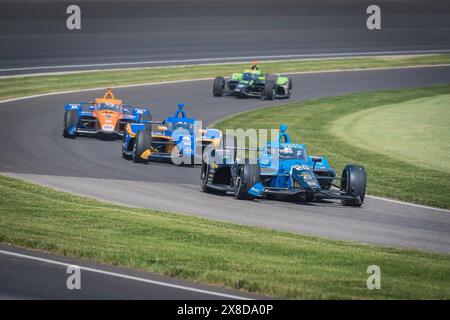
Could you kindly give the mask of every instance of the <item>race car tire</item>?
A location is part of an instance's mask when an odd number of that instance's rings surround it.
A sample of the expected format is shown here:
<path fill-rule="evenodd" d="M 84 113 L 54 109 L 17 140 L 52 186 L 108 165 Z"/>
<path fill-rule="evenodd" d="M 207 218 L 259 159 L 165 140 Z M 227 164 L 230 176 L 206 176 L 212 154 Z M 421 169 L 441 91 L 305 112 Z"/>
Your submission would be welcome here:
<path fill-rule="evenodd" d="M 207 193 L 221 195 L 225 195 L 227 191 L 223 191 L 211 188 L 209 185 L 208 179 L 209 177 L 211 168 L 210 164 L 204 163 L 201 166 L 201 187 L 202 191 Z"/>
<path fill-rule="evenodd" d="M 183 165 L 183 161 L 181 160 L 182 156 L 181 157 L 179 149 L 177 145 L 175 145 L 172 150 L 171 161 L 174 165 L 178 166 L 182 166 Z M 175 156 L 177 158 L 179 159 L 176 159 L 181 161 L 173 161 Z"/>
<path fill-rule="evenodd" d="M 143 153 L 151 147 L 152 140 L 151 131 L 147 130 L 143 129 L 145 130 L 139 130 L 136 135 L 134 144 L 133 149 L 133 161 L 137 163 L 146 163 L 150 160 L 144 159 L 141 157 L 142 153 Z"/>
<path fill-rule="evenodd" d="M 144 129 L 147 130 L 151 130 L 152 128 L 151 129 L 152 123 L 151 125 L 152 117 L 150 113 L 143 113 L 145 114 L 141 114 L 139 118 L 139 122 L 144 122 Z"/>
<path fill-rule="evenodd" d="M 76 133 L 74 134 L 70 134 L 69 132 L 70 128 L 74 127 L 77 128 L 78 120 L 78 114 L 77 110 L 73 109 L 65 111 L 64 121 L 63 136 L 66 138 L 70 138 L 75 139 L 76 137 Z"/>
<path fill-rule="evenodd" d="M 225 85 L 225 81 L 224 77 L 217 77 L 214 79 L 213 90 L 213 96 L 215 97 L 219 97 L 223 96 Z"/>
<path fill-rule="evenodd" d="M 267 80 L 264 87 L 263 94 L 262 96 L 264 100 L 273 100 L 275 94 L 274 90 L 275 91 L 276 84 L 274 80 Z"/>
<path fill-rule="evenodd" d="M 183 156 L 181 155 L 180 154 L 180 158 L 182 158 L 183 160 L 179 162 L 172 162 L 177 166 L 181 166 L 194 167 L 195 165 L 195 156 L 193 155 L 190 156 L 188 162 L 190 163 L 186 163 L 184 160 Z"/>
<path fill-rule="evenodd" d="M 345 200 L 341 201 L 344 206 L 351 206 L 358 207 L 362 205 L 364 200 L 366 187 L 366 173 L 364 167 L 359 165 L 346 165 L 344 169 L 342 174 L 341 185 L 341 192 L 348 196 L 359 196 L 359 199 Z"/>
<path fill-rule="evenodd" d="M 258 164 L 251 164 L 247 163 L 238 167 L 237 170 L 235 180 L 233 184 L 233 189 L 235 197 L 240 200 L 251 200 L 256 197 L 248 193 L 252 186 L 259 181 L 260 175 L 260 169 Z"/>
<path fill-rule="evenodd" d="M 290 98 L 292 94 L 292 91 L 293 83 L 291 78 L 289 78 L 288 83 L 288 90 L 287 94 L 288 96 L 286 97 Z"/>
<path fill-rule="evenodd" d="M 210 190 L 208 186 L 208 178 L 210 169 L 210 165 L 206 164 L 208 163 L 203 163 L 201 169 L 201 187 L 202 191 L 206 192 L 210 192 Z"/>

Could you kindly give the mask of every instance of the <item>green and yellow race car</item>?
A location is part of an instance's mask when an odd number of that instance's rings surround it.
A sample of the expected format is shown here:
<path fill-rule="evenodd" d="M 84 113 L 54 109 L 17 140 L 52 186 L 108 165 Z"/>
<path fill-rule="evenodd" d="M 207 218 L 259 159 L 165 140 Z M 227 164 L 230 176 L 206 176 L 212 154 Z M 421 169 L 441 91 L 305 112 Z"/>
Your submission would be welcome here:
<path fill-rule="evenodd" d="M 215 78 L 213 86 L 213 96 L 220 97 L 225 94 L 229 95 L 233 95 L 240 98 L 245 97 L 260 97 L 265 100 L 272 100 L 275 98 L 289 98 L 292 93 L 292 79 L 281 75 L 265 74 L 261 72 L 256 64 L 253 64 L 250 69 L 246 69 L 241 73 L 233 73 L 228 79 L 221 76 Z"/>

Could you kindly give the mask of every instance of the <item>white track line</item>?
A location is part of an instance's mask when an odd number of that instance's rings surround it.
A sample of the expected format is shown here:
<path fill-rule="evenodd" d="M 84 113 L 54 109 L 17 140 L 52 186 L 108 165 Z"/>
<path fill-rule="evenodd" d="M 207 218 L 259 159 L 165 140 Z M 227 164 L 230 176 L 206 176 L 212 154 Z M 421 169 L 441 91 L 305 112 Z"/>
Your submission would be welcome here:
<path fill-rule="evenodd" d="M 376 196 L 368 195 L 365 197 L 372 198 L 378 200 L 389 202 L 397 204 L 411 206 L 425 209 L 450 213 L 450 210 L 441 208 L 433 207 L 412 203 L 410 203 L 398 200 L 380 197 Z"/>
<path fill-rule="evenodd" d="M 74 71 L 58 71 L 48 72 L 30 73 L 6 75 L 0 75 L 0 79 L 19 78 L 24 78 L 40 76 L 46 76 L 59 75 L 74 74 L 96 72 L 102 71 L 106 72 L 111 71 L 125 71 L 141 69 L 150 69 L 173 68 L 191 67 L 212 66 L 231 65 L 248 63 L 248 59 L 246 60 L 236 61 L 204 63 L 188 64 L 181 64 L 157 66 L 147 66 L 123 68 L 103 69 L 90 69 Z M 305 58 L 277 59 L 263 60 L 262 62 L 268 63 L 281 62 L 311 61 L 316 60 L 344 60 L 353 57 L 347 56 L 338 57 L 334 56 L 335 57 L 313 58 Z M 399 56 L 401 55 L 368 55 L 364 56 L 352 56 L 358 58 L 373 58 L 382 57 L 386 58 Z M 433 55 L 433 53 L 415 54 L 409 53 L 400 56 L 410 57 L 425 56 Z M 321 72 L 319 71 L 310 71 L 313 72 Z"/>
<path fill-rule="evenodd" d="M 71 264 L 49 259 L 42 258 L 34 256 L 16 253 L 10 251 L 0 250 L 0 253 L 3 254 L 26 259 L 57 265 L 66 267 L 73 266 L 77 266 L 82 270 L 125 279 L 171 288 L 204 294 L 226 298 L 242 300 L 251 300 L 250 298 L 206 290 L 180 285 L 178 285 L 160 281 L 151 280 L 143 278 L 131 276 L 113 272 L 106 271 L 98 269 L 87 267 Z"/>
<path fill-rule="evenodd" d="M 64 94 L 94 91 L 99 90 L 103 90 L 107 87 L 115 89 L 116 88 L 129 88 L 143 86 L 149 86 L 169 84 L 173 84 L 187 82 L 203 81 L 207 80 L 211 80 L 214 78 L 199 78 L 197 79 L 175 80 L 171 81 L 167 81 L 147 83 L 134 84 L 114 86 L 106 86 L 93 88 L 79 89 L 53 92 L 26 96 L 15 98 L 0 100 L 0 104 L 18 101 L 22 100 L 29 99 L 37 98 L 47 96 Z"/>
<path fill-rule="evenodd" d="M 368 52 L 333 53 L 305 54 L 277 55 L 248 56 L 246 57 L 242 56 L 230 57 L 208 58 L 186 59 L 164 60 L 151 61 L 153 60 L 129 62 L 107 63 L 87 64 L 60 65 L 58 66 L 40 66 L 26 67 L 8 68 L 0 69 L 0 72 L 34 70 L 45 70 L 71 68 L 109 67 L 120 66 L 133 66 L 153 64 L 166 64 L 189 63 L 206 62 L 227 61 L 257 59 L 284 59 L 307 58 L 339 57 L 369 56 L 386 55 L 398 55 L 402 54 L 406 55 L 411 54 L 424 54 L 443 53 L 450 52 L 450 49 L 441 49 L 439 50 L 392 51 Z"/>

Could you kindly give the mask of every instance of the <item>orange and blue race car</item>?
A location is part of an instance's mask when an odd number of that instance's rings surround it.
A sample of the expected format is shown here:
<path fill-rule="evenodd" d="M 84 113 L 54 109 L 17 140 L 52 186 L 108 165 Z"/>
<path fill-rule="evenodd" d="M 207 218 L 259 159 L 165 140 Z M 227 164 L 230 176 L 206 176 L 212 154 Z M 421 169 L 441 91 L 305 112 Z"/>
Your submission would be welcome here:
<path fill-rule="evenodd" d="M 150 160 L 170 160 L 175 164 L 179 165 L 184 164 L 194 164 L 197 159 L 201 165 L 201 159 L 204 149 L 209 146 L 217 148 L 219 142 L 222 134 L 220 130 L 211 128 L 203 129 L 200 122 L 186 116 L 183 104 L 179 104 L 178 109 L 172 117 L 168 117 L 159 122 L 150 120 L 145 120 L 141 123 L 131 123 L 127 124 L 123 139 L 122 150 L 123 157 L 138 162 L 146 163 Z"/>
<path fill-rule="evenodd" d="M 65 106 L 64 121 L 63 136 L 67 138 L 74 138 L 78 135 L 88 135 L 92 136 L 116 139 L 122 137 L 127 123 L 133 123 L 140 122 L 143 118 L 150 119 L 150 113 L 147 109 L 140 107 L 124 105 L 121 99 L 116 99 L 111 89 L 107 89 L 103 97 L 97 98 L 92 102 L 82 102 L 75 104 L 69 104 Z"/>

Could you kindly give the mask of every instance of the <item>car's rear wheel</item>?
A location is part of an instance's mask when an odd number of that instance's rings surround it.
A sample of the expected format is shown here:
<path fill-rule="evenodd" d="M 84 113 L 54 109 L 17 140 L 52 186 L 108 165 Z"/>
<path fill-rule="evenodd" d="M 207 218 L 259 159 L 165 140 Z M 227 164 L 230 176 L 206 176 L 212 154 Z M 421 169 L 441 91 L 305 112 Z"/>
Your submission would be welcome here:
<path fill-rule="evenodd" d="M 260 173 L 259 166 L 256 164 L 245 164 L 238 167 L 233 185 L 233 189 L 235 197 L 240 200 L 250 200 L 255 198 L 254 196 L 248 193 L 252 186 L 259 181 L 259 177 Z"/>
<path fill-rule="evenodd" d="M 211 181 L 210 170 L 210 165 L 206 163 L 203 163 L 201 169 L 201 187 L 202 191 L 210 193 L 211 191 L 211 190 L 208 185 Z"/>
<path fill-rule="evenodd" d="M 174 165 L 181 166 L 191 166 L 191 167 L 195 166 L 195 155 L 185 156 L 184 156 L 182 152 L 177 145 L 175 145 L 171 153 L 171 160 Z"/>
<path fill-rule="evenodd" d="M 151 130 L 147 130 L 143 129 L 145 130 L 139 130 L 136 135 L 135 140 L 133 147 L 133 155 L 132 157 L 134 162 L 143 163 L 147 163 L 149 159 L 141 156 L 145 153 L 143 152 L 145 152 L 151 148 L 152 139 Z"/>
<path fill-rule="evenodd" d="M 213 96 L 218 97 L 219 97 L 223 96 L 225 85 L 225 81 L 224 77 L 217 77 L 214 79 L 213 90 Z"/>
<path fill-rule="evenodd" d="M 344 195 L 349 196 L 355 196 L 359 199 L 343 200 L 341 201 L 344 206 L 354 206 L 358 207 L 362 205 L 364 200 L 366 187 L 366 173 L 364 167 L 359 165 L 346 165 L 344 169 L 342 174 L 341 185 L 341 191 Z"/>
<path fill-rule="evenodd" d="M 223 191 L 212 188 L 210 186 L 212 183 L 214 175 L 215 170 L 211 168 L 211 165 L 207 163 L 203 163 L 201 167 L 201 190 L 207 193 L 225 195 L 227 191 Z"/>
<path fill-rule="evenodd" d="M 288 98 L 290 98 L 292 94 L 292 91 L 293 83 L 291 78 L 289 78 L 288 83 L 288 93 L 287 91 Z"/>
<path fill-rule="evenodd" d="M 275 95 L 275 90 L 276 84 L 274 80 L 267 80 L 264 87 L 263 94 L 262 96 L 264 100 L 273 100 L 273 99 Z"/>
<path fill-rule="evenodd" d="M 65 112 L 64 122 L 63 135 L 66 138 L 70 138 L 74 139 L 76 137 L 76 133 L 78 122 L 78 114 L 77 110 L 73 109 L 70 109 Z M 75 128 L 75 133 L 71 133 L 72 128 Z"/>

